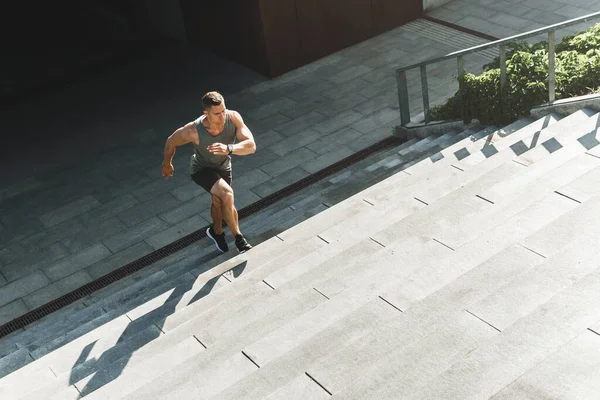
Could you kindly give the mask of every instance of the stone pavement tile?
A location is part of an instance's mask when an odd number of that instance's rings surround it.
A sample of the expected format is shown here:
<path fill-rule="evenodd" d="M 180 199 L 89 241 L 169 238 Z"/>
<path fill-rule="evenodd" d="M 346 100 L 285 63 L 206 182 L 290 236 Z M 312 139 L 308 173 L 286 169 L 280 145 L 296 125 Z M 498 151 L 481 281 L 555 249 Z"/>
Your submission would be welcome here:
<path fill-rule="evenodd" d="M 274 113 L 252 125 L 254 130 L 250 130 L 253 132 L 258 131 L 267 131 L 273 127 L 281 125 L 291 121 L 292 118 L 282 112 L 287 110 L 285 109 L 280 112 Z"/>
<path fill-rule="evenodd" d="M 302 165 L 302 168 L 311 174 L 315 173 L 320 170 L 355 153 L 355 151 L 350 148 L 345 146 L 339 145 L 334 151 L 327 153 L 321 155 L 312 160 L 308 163 Z"/>
<path fill-rule="evenodd" d="M 87 267 L 110 256 L 113 253 L 101 243 L 97 243 L 71 256 L 62 259 L 41 269 L 44 273 L 53 283 L 63 278 Z"/>
<path fill-rule="evenodd" d="M 487 19 L 487 21 L 503 26 L 517 30 L 522 33 L 531 30 L 539 28 L 544 26 L 543 24 L 526 19 L 521 17 L 532 10 L 529 8 L 525 8 L 519 15 L 520 16 L 511 15 L 507 12 L 500 12 L 493 16 Z"/>
<path fill-rule="evenodd" d="M 252 187 L 252 192 L 263 198 L 309 175 L 308 173 L 301 168 L 297 167 L 290 169 L 272 179 L 253 188 Z"/>
<path fill-rule="evenodd" d="M 320 111 L 324 105 L 318 99 L 322 96 L 319 94 L 312 95 L 297 106 L 287 109 L 281 111 L 281 113 L 285 115 L 291 119 L 296 119 L 301 117 L 307 114 L 316 111 Z"/>
<path fill-rule="evenodd" d="M 352 110 L 348 110 L 340 114 L 316 125 L 312 128 L 319 132 L 325 134 L 333 132 L 351 124 L 359 119 L 363 116 L 359 112 Z"/>
<path fill-rule="evenodd" d="M 113 271 L 150 253 L 154 250 L 146 242 L 140 242 L 105 259 L 86 268 L 86 271 L 95 279 L 99 278 Z"/>
<path fill-rule="evenodd" d="M 45 304 L 88 283 L 94 279 L 85 271 L 79 271 L 77 272 L 27 295 L 22 297 L 23 301 L 28 308 L 32 310 Z"/>
<path fill-rule="evenodd" d="M 358 93 L 366 99 L 370 99 L 377 96 L 381 95 L 382 93 L 397 92 L 397 81 L 395 75 L 386 78 L 376 83 L 372 83 L 369 85 L 359 90 Z"/>
<path fill-rule="evenodd" d="M 490 34 L 498 37 L 498 34 L 492 33 L 505 28 L 497 24 L 493 24 L 487 21 L 482 20 L 478 18 L 470 16 L 466 16 L 460 20 L 456 22 L 456 24 L 466 28 L 472 29 L 480 32 Z"/>
<path fill-rule="evenodd" d="M 162 230 L 179 223 L 205 210 L 211 203 L 211 198 L 210 194 L 203 190 L 204 194 L 194 198 L 180 205 L 174 209 L 158 215 L 161 220 L 166 222 L 166 226 Z"/>
<path fill-rule="evenodd" d="M 62 240 L 60 242 L 72 255 L 85 249 L 94 244 L 102 241 L 126 229 L 127 227 L 121 220 L 115 217 L 98 221 L 94 221 L 87 227 L 83 230 L 73 234 L 73 235 Z"/>
<path fill-rule="evenodd" d="M 447 3 L 446 5 L 430 10 L 426 13 L 429 16 L 443 20 L 452 23 L 456 23 L 465 17 L 465 13 L 459 10 L 453 10 L 447 7 Z"/>
<path fill-rule="evenodd" d="M 343 98 L 349 94 L 357 92 L 362 89 L 371 84 L 371 83 L 364 79 L 360 78 L 356 78 L 327 90 L 322 91 L 321 94 L 333 100 L 338 100 Z"/>
<path fill-rule="evenodd" d="M 88 227 L 96 225 L 101 221 L 111 218 L 122 212 L 131 208 L 140 203 L 138 199 L 131 194 L 126 194 L 114 198 L 90 211 L 80 216 L 81 221 Z"/>
<path fill-rule="evenodd" d="M 26 250 L 18 241 L 14 241 L 9 243 L 6 247 L 0 249 L 0 266 L 8 264 L 26 255 Z"/>
<path fill-rule="evenodd" d="M 551 12 L 549 10 L 543 9 L 532 8 L 532 9 L 525 13 L 524 13 L 522 17 L 528 20 L 533 21 L 544 21 L 545 24 L 553 24 L 562 22 L 565 20 L 564 16 L 559 15 Z"/>
<path fill-rule="evenodd" d="M 551 13 L 563 7 L 564 7 L 565 3 L 557 2 L 559 1 L 537 0 L 527 0 L 527 6 L 533 8 L 546 11 L 546 12 Z M 539 22 L 544 22 L 544 20 L 540 18 Z"/>
<path fill-rule="evenodd" d="M 173 189 L 170 192 L 175 198 L 182 202 L 186 202 L 207 193 L 203 188 L 198 185 L 190 179 L 188 182 Z"/>
<path fill-rule="evenodd" d="M 278 132 L 285 136 L 291 136 L 297 133 L 305 130 L 310 127 L 327 119 L 325 115 L 315 111 L 308 112 L 309 113 L 278 126 L 274 126 L 273 129 Z"/>
<path fill-rule="evenodd" d="M 304 146 L 316 140 L 322 136 L 322 134 L 310 128 L 307 128 L 288 137 L 282 140 L 277 143 L 270 146 L 269 149 L 278 155 L 283 157 L 287 154 Z"/>
<path fill-rule="evenodd" d="M 350 110 L 360 104 L 367 99 L 359 93 L 350 93 L 344 97 L 330 102 L 326 102 L 322 104 L 318 109 L 319 112 L 329 117 L 324 123 L 331 121 L 334 117 L 339 118 L 340 114 L 348 112 L 350 113 L 345 115 L 350 119 L 352 118 Z M 348 122 L 351 123 L 352 121 Z"/>
<path fill-rule="evenodd" d="M 3 224 L 5 229 L 0 234 L 0 247 L 5 246 L 10 242 L 30 236 L 45 228 L 37 218 L 30 216 L 21 216 L 12 213 L 8 215 L 1 215 L 0 220 Z"/>
<path fill-rule="evenodd" d="M 330 81 L 337 85 L 347 82 L 353 79 L 364 75 L 372 71 L 372 68 L 367 66 L 361 65 L 357 65 L 347 68 L 344 70 L 329 78 Z"/>
<path fill-rule="evenodd" d="M 50 280 L 40 271 L 38 270 L 29 275 L 25 276 L 6 285 L 0 288 L 0 306 L 3 306 L 27 295 L 50 284 Z"/>
<path fill-rule="evenodd" d="M 404 66 L 404 62 L 398 61 L 400 62 L 389 63 L 386 65 L 373 70 L 361 77 L 363 79 L 367 81 L 372 85 L 393 77 L 395 80 L 396 74 L 396 69 Z M 396 87 L 393 88 L 396 89 Z"/>
<path fill-rule="evenodd" d="M 235 194 L 242 192 L 247 191 L 254 187 L 273 178 L 260 169 L 247 169 L 236 172 L 236 174 L 233 178 L 232 186 Z M 207 201 L 210 201 L 208 197 L 207 196 Z"/>
<path fill-rule="evenodd" d="M 298 105 L 308 102 L 312 99 L 317 98 L 323 91 L 335 88 L 338 85 L 326 79 L 317 79 L 312 80 L 294 91 L 286 94 L 286 98 L 287 97 L 293 100 L 298 103 Z M 285 115 L 289 115 L 291 109 L 296 107 L 289 107 L 289 106 L 281 110 L 281 113 Z"/>
<path fill-rule="evenodd" d="M 272 144 L 276 143 L 284 138 L 284 135 L 272 129 L 262 130 L 263 131 L 253 132 L 255 140 L 256 145 L 262 147 L 267 147 Z"/>
<path fill-rule="evenodd" d="M 272 100 L 265 104 L 261 104 L 257 105 L 254 109 L 246 110 L 242 113 L 241 111 L 242 116 L 247 115 L 251 118 L 257 120 L 261 120 L 279 112 L 281 109 L 288 108 L 292 108 L 298 105 L 299 103 L 286 97 L 274 100 Z"/>
<path fill-rule="evenodd" d="M 530 10 L 531 6 L 526 2 L 515 3 L 507 0 L 499 0 L 491 3 L 487 6 L 491 9 L 499 11 L 501 14 L 496 14 L 492 16 L 485 18 L 479 18 L 484 22 L 490 20 L 501 21 L 498 16 L 502 14 L 518 17 L 521 16 Z"/>
<path fill-rule="evenodd" d="M 268 149 L 257 146 L 257 150 L 254 154 L 246 156 L 234 157 L 232 161 L 233 180 L 236 177 L 237 171 L 245 171 L 259 168 L 262 166 L 280 159 L 280 156 L 279 156 Z"/>
<path fill-rule="evenodd" d="M 396 92 L 390 91 L 386 94 L 381 96 L 374 97 L 362 103 L 357 105 L 354 109 L 357 114 L 358 118 L 351 121 L 347 124 L 349 126 L 363 117 L 361 116 L 367 116 L 372 114 L 382 109 L 387 107 L 394 108 L 398 107 L 398 97 Z"/>
<path fill-rule="evenodd" d="M 361 135 L 360 137 L 349 142 L 347 146 L 356 152 L 364 149 L 392 135 L 394 129 L 397 124 L 389 124 L 377 128 L 371 131 Z"/>
<path fill-rule="evenodd" d="M 167 193 L 175 188 L 177 181 L 188 181 L 189 179 L 185 174 L 181 174 L 182 170 L 181 166 L 178 167 L 174 165 L 178 173 L 166 181 L 161 175 L 160 178 L 156 175 L 156 179 L 148 184 L 130 189 L 131 193 L 138 201 L 143 202 L 148 201 L 166 193 Z M 184 160 L 181 158 L 176 159 L 181 162 L 186 168 L 189 164 L 189 159 Z M 155 175 L 155 171 L 148 171 L 152 174 Z"/>
<path fill-rule="evenodd" d="M 254 203 L 260 200 L 261 198 L 253 192 L 249 190 L 247 190 L 236 193 L 235 200 L 235 205 L 237 209 L 241 209 Z M 212 222 L 212 218 L 209 216 L 206 220 Z"/>
<path fill-rule="evenodd" d="M 395 121 L 399 118 L 399 111 L 396 109 L 388 108 L 384 108 L 376 112 L 359 120 L 349 127 L 361 133 L 366 133 L 371 131 L 378 127 L 383 126 Z"/>
<path fill-rule="evenodd" d="M 153 216 L 142 222 L 126 229 L 104 240 L 103 243 L 112 253 L 117 253 L 158 233 L 163 231 L 171 225 L 155 216 Z"/>
<path fill-rule="evenodd" d="M 100 205 L 100 203 L 93 196 L 86 196 L 63 206 L 53 211 L 46 213 L 40 217 L 40 220 L 45 227 L 51 227 L 74 217 L 82 214 Z"/>
<path fill-rule="evenodd" d="M 308 162 L 316 156 L 315 153 L 306 148 L 299 148 L 290 152 L 283 157 L 260 167 L 261 170 L 273 177 L 276 177 L 289 170 L 300 165 Z"/>
<path fill-rule="evenodd" d="M 324 136 L 320 139 L 309 144 L 306 147 L 318 154 L 323 154 L 331 152 L 341 146 L 351 143 L 362 136 L 363 134 L 349 127 L 346 127 Z"/>
<path fill-rule="evenodd" d="M 198 215 L 195 215 L 187 219 L 146 239 L 144 241 L 154 249 L 158 249 L 202 228 L 208 224 L 207 220 Z"/>
<path fill-rule="evenodd" d="M 0 325 L 7 323 L 16 318 L 28 312 L 29 310 L 25 304 L 20 298 L 4 306 L 0 306 Z"/>
<path fill-rule="evenodd" d="M 41 251 L 28 254 L 21 258 L 13 262 L 3 266 L 1 269 L 3 276 L 10 282 L 14 281 L 46 266 L 62 258 L 70 255 L 68 251 L 59 243 L 55 243 L 46 249 Z"/>
<path fill-rule="evenodd" d="M 156 198 L 144 202 L 129 210 L 122 212 L 117 215 L 127 226 L 133 226 L 155 215 L 171 210 L 182 203 L 174 197 L 171 193 L 166 193 L 156 197 Z"/>
<path fill-rule="evenodd" d="M 147 167 L 142 170 L 128 170 L 119 172 L 119 176 L 115 178 L 116 182 L 112 185 L 108 187 L 98 188 L 92 192 L 94 197 L 102 204 L 104 205 L 121 197 L 127 196 L 128 195 L 135 200 L 137 200 L 130 193 L 132 187 L 144 185 L 156 180 L 158 178 L 149 176 L 144 172 L 147 172 Z M 160 178 L 160 169 L 156 174 Z"/>
<path fill-rule="evenodd" d="M 1 274 L 1 271 L 0 274 L 0 287 L 5 286 L 8 282 L 5 277 Z"/>
<path fill-rule="evenodd" d="M 580 17 L 586 15 L 590 13 L 590 9 L 578 7 L 573 5 L 566 5 L 558 9 L 553 12 L 568 19 Z M 588 25 L 593 24 L 593 22 L 589 22 Z"/>
<path fill-rule="evenodd" d="M 78 218 L 73 218 L 49 228 L 39 230 L 38 232 L 24 239 L 20 240 L 20 244 L 29 252 L 35 251 L 35 249 L 40 249 L 37 251 L 47 248 L 53 244 L 59 242 L 72 235 L 85 230 L 85 227 Z"/>

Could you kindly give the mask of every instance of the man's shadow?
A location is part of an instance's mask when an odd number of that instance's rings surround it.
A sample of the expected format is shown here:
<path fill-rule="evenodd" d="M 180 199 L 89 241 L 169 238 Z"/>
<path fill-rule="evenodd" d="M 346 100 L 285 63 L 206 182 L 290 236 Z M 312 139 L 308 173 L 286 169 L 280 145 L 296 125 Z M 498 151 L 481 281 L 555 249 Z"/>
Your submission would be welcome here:
<path fill-rule="evenodd" d="M 116 346 L 138 334 L 135 340 L 129 340 L 128 344 L 117 348 L 105 350 L 98 359 L 87 359 L 94 346 L 95 342 L 91 343 L 84 348 L 71 370 L 69 384 L 73 385 L 94 373 L 92 378 L 87 382 L 83 388 L 77 388 L 80 392 L 79 399 L 118 378 L 128 364 L 133 354 L 155 339 L 159 338 L 167 318 L 175 313 L 177 306 L 183 297 L 193 286 L 194 282 L 192 280 L 176 287 L 162 306 L 131 322 L 123 332 L 117 342 Z M 187 306 L 207 296 L 213 289 L 220 278 L 229 281 L 240 276 L 246 267 L 247 261 L 241 261 L 238 265 L 219 275 L 207 281 L 187 304 Z M 209 261 L 215 258 L 215 251 L 195 261 L 200 265 L 205 266 L 202 272 L 211 268 Z"/>

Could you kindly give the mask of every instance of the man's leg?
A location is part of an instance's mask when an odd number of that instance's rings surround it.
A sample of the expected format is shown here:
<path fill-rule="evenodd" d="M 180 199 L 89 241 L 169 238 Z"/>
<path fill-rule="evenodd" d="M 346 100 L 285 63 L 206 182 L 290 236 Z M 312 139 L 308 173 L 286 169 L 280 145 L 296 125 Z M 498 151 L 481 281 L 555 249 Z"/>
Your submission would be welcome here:
<path fill-rule="evenodd" d="M 222 216 L 234 236 L 240 235 L 238 220 L 238 214 L 234 207 L 234 195 L 233 190 L 230 185 L 222 179 L 219 179 L 214 185 L 211 190 L 212 197 L 217 197 L 221 203 Z"/>
<path fill-rule="evenodd" d="M 223 204 L 220 199 L 220 198 L 213 194 L 212 193 L 211 214 L 213 221 L 213 228 L 216 234 L 220 235 L 223 231 L 223 212 L 222 210 Z"/>
<path fill-rule="evenodd" d="M 213 194 L 211 194 L 212 199 L 211 204 L 211 216 L 213 220 L 213 224 L 207 228 L 206 235 L 213 240 L 218 250 L 222 252 L 228 251 L 228 247 L 223 230 L 223 213 L 222 215 L 223 206 L 221 200 Z M 216 171 L 208 168 L 204 168 L 192 175 L 192 179 L 205 190 L 210 193 L 212 188 L 221 178 Z"/>

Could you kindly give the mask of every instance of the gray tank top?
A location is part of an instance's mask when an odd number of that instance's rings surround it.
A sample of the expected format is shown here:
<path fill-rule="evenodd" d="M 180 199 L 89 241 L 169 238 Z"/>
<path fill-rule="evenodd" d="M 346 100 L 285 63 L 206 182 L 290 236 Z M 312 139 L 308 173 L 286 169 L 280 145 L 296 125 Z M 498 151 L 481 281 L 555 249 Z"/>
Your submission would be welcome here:
<path fill-rule="evenodd" d="M 227 171 L 231 171 L 231 157 L 228 155 L 217 155 L 210 153 L 206 148 L 213 143 L 234 144 L 236 136 L 236 127 L 231 119 L 228 111 L 227 111 L 224 128 L 222 132 L 215 136 L 210 135 L 202 123 L 200 117 L 194 121 L 197 129 L 199 140 L 199 144 L 193 143 L 194 149 L 194 153 L 191 158 L 190 165 L 190 174 L 194 174 L 203 167 L 208 167 L 220 170 Z"/>

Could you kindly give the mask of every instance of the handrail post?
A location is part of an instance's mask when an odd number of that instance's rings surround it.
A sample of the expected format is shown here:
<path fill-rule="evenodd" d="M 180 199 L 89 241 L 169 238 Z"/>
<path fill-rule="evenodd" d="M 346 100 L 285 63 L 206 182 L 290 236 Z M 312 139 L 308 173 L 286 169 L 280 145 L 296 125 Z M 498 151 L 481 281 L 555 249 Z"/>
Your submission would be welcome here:
<path fill-rule="evenodd" d="M 465 110 L 464 103 L 464 77 L 465 73 L 464 66 L 464 59 L 462 55 L 457 56 L 458 81 L 459 85 L 459 94 L 461 111 L 461 115 L 464 119 Z"/>
<path fill-rule="evenodd" d="M 397 82 L 400 112 L 401 122 L 402 127 L 406 125 L 410 122 L 410 114 L 408 93 L 408 89 L 406 75 L 406 71 L 404 70 L 402 71 L 397 71 L 396 78 L 397 76 Z"/>
<path fill-rule="evenodd" d="M 549 63 L 548 68 L 548 78 L 549 102 L 555 102 L 555 89 L 556 85 L 555 70 L 555 30 L 550 30 L 548 33 L 548 59 Z"/>
<path fill-rule="evenodd" d="M 499 51 L 500 73 L 500 88 L 501 98 L 502 100 L 503 91 L 505 88 L 507 84 L 507 71 L 506 48 L 505 44 L 501 44 L 499 47 Z"/>
<path fill-rule="evenodd" d="M 428 88 L 426 68 L 426 65 L 421 65 L 420 69 L 421 77 L 422 94 L 424 110 L 424 120 L 427 124 L 430 120 L 429 110 L 430 108 L 429 101 Z"/>

